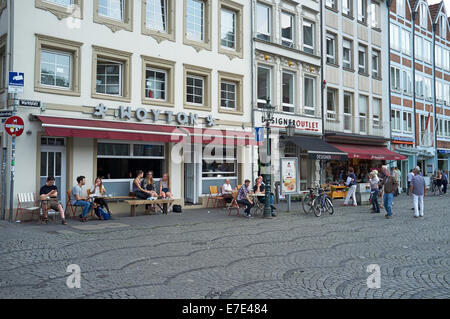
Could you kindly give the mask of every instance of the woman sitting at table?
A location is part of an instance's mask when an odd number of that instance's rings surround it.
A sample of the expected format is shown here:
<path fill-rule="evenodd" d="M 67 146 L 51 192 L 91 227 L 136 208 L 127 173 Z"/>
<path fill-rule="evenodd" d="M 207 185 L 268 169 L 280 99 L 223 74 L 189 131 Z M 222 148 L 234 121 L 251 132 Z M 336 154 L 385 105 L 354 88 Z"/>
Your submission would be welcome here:
<path fill-rule="evenodd" d="M 173 199 L 172 195 L 170 191 L 169 178 L 169 176 L 166 172 L 165 175 L 164 173 L 160 182 L 160 195 L 163 199 L 167 199 L 165 198 L 168 197 L 171 199 Z"/>
<path fill-rule="evenodd" d="M 143 179 L 142 184 L 142 188 L 148 191 L 150 191 L 150 196 L 153 197 L 158 197 L 158 196 L 155 190 L 154 183 L 153 175 L 153 171 L 149 171 L 146 173 L 146 177 Z"/>
<path fill-rule="evenodd" d="M 103 197 L 106 195 L 106 190 L 103 185 L 102 183 L 102 179 L 98 176 L 95 180 L 94 185 L 91 187 L 90 194 L 94 196 L 94 209 L 97 209 L 98 205 L 99 206 L 103 208 L 106 208 L 107 212 L 111 215 L 111 212 L 107 203 Z"/>
<path fill-rule="evenodd" d="M 151 191 L 145 190 L 143 187 L 142 189 L 141 182 L 143 178 L 144 174 L 145 173 L 141 170 L 138 170 L 136 174 L 136 177 L 133 182 L 133 186 L 132 189 L 136 197 L 140 199 L 149 199 L 152 195 Z"/>

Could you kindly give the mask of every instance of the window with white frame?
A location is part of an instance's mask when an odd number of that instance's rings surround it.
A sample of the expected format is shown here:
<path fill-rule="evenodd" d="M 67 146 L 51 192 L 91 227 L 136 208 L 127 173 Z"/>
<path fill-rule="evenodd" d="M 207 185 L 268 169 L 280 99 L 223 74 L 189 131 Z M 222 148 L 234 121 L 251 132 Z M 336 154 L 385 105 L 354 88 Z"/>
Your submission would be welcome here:
<path fill-rule="evenodd" d="M 151 68 L 147 68 L 146 71 L 145 95 L 145 97 L 149 99 L 166 101 L 167 97 L 167 71 L 159 69 Z"/>
<path fill-rule="evenodd" d="M 97 175 L 105 179 L 130 179 L 134 178 L 137 170 L 143 170 L 144 172 L 151 168 L 154 177 L 160 178 L 165 171 L 165 149 L 164 144 L 151 144 L 128 142 L 113 142 L 99 141 L 97 145 Z"/>
<path fill-rule="evenodd" d="M 99 16 L 103 16 L 108 18 L 117 20 L 122 21 L 124 20 L 124 4 L 125 0 L 98 0 L 98 12 Z"/>
<path fill-rule="evenodd" d="M 282 99 L 283 111 L 286 112 L 294 113 L 295 111 L 294 98 L 294 74 L 290 72 L 283 71 L 282 74 Z"/>
<path fill-rule="evenodd" d="M 309 115 L 314 115 L 315 113 L 315 78 L 313 77 L 305 76 L 304 79 L 304 114 Z"/>
<path fill-rule="evenodd" d="M 325 5 L 326 7 L 335 9 L 336 11 L 337 9 L 337 0 L 326 0 Z"/>
<path fill-rule="evenodd" d="M 401 122 L 400 124 L 401 118 L 401 112 L 400 110 L 392 109 L 391 112 L 391 129 L 394 131 L 401 131 Z"/>
<path fill-rule="evenodd" d="M 362 22 L 363 23 L 367 23 L 367 0 L 358 0 L 358 21 Z"/>
<path fill-rule="evenodd" d="M 412 82 L 411 71 L 407 70 L 402 70 L 402 87 L 403 93 L 410 94 L 412 93 Z"/>
<path fill-rule="evenodd" d="M 400 51 L 400 28 L 396 25 L 392 23 L 390 23 L 390 45 L 391 49 L 393 49 L 397 51 Z"/>
<path fill-rule="evenodd" d="M 41 85 L 46 86 L 55 87 L 65 89 L 71 89 L 72 83 L 72 61 L 73 57 L 72 54 L 61 51 L 56 51 L 52 50 L 42 49 L 41 54 L 40 77 L 40 81 Z"/>
<path fill-rule="evenodd" d="M 281 32 L 282 45 L 293 48 L 294 44 L 294 16 L 291 14 L 285 12 L 281 12 L 280 22 Z"/>
<path fill-rule="evenodd" d="M 343 115 L 344 127 L 344 131 L 350 132 L 352 131 L 353 109 L 353 94 L 348 92 L 344 92 L 344 104 Z"/>
<path fill-rule="evenodd" d="M 98 60 L 97 63 L 96 93 L 102 94 L 115 95 L 122 96 L 122 82 L 123 64 L 118 62 L 103 60 Z"/>
<path fill-rule="evenodd" d="M 443 124 L 443 120 L 439 118 L 437 120 L 437 136 L 442 137 L 444 136 Z"/>
<path fill-rule="evenodd" d="M 420 25 L 421 27 L 426 29 L 427 27 L 428 21 L 427 17 L 428 18 L 426 5 L 423 3 L 421 4 L 420 5 Z"/>
<path fill-rule="evenodd" d="M 221 11 L 221 45 L 227 49 L 236 49 L 236 16 L 237 16 L 236 12 L 232 11 L 228 9 L 222 8 Z"/>
<path fill-rule="evenodd" d="M 359 124 L 360 132 L 363 133 L 367 133 L 367 124 L 366 126 L 367 120 L 368 100 L 367 96 L 360 95 L 359 98 L 359 106 L 358 104 L 359 110 L 359 116 L 360 122 L 359 120 L 360 126 Z"/>
<path fill-rule="evenodd" d="M 373 127 L 377 127 L 375 128 L 381 127 L 381 99 L 375 98 L 373 99 L 372 110 L 373 110 L 372 115 L 373 123 Z"/>
<path fill-rule="evenodd" d="M 343 14 L 348 16 L 352 16 L 353 12 L 352 8 L 353 4 L 353 1 L 351 0 L 343 0 L 342 3 L 342 12 Z"/>
<path fill-rule="evenodd" d="M 257 77 L 257 95 L 258 93 L 257 100 L 258 106 L 259 108 L 264 107 L 267 101 L 267 99 L 272 98 L 271 91 L 272 91 L 271 82 L 271 69 L 270 67 L 262 66 L 258 66 Z"/>
<path fill-rule="evenodd" d="M 432 48 L 431 41 L 429 41 L 425 39 L 423 39 L 423 57 L 424 61 L 425 61 L 431 64 L 432 52 Z"/>
<path fill-rule="evenodd" d="M 327 63 L 336 64 L 337 64 L 336 55 L 336 36 L 332 34 L 328 33 L 327 32 L 326 39 L 326 49 L 327 59 Z"/>
<path fill-rule="evenodd" d="M 351 40 L 343 39 L 343 67 L 349 69 L 353 69 L 352 60 L 353 55 L 352 50 L 352 42 Z"/>
<path fill-rule="evenodd" d="M 167 0 L 146 0 L 146 24 L 145 24 L 147 28 L 163 32 L 168 32 L 168 15 L 167 11 L 168 9 L 168 5 Z"/>
<path fill-rule="evenodd" d="M 370 19 L 372 28 L 379 28 L 380 26 L 380 6 L 378 2 L 376 2 L 372 1 L 370 5 L 370 11 L 371 17 Z"/>
<path fill-rule="evenodd" d="M 314 52 L 314 23 L 311 22 L 306 20 L 303 20 L 303 50 L 308 53 L 313 54 Z"/>
<path fill-rule="evenodd" d="M 337 90 L 332 88 L 327 88 L 327 119 L 337 120 Z"/>
<path fill-rule="evenodd" d="M 440 46 L 436 45 L 435 48 L 435 58 L 436 64 L 438 67 L 442 67 L 442 48 Z"/>
<path fill-rule="evenodd" d="M 424 85 L 423 76 L 419 75 L 416 75 L 415 80 L 415 92 L 418 97 L 423 97 L 424 95 Z"/>
<path fill-rule="evenodd" d="M 419 36 L 415 35 L 414 39 L 415 43 L 414 42 L 415 52 L 415 58 L 421 60 L 422 60 L 422 56 L 423 42 L 423 38 Z"/>
<path fill-rule="evenodd" d="M 447 22 L 445 17 L 441 15 L 440 20 L 439 26 L 440 30 L 440 37 L 444 39 L 446 39 L 446 26 Z"/>
<path fill-rule="evenodd" d="M 358 64 L 359 66 L 358 71 L 361 73 L 367 74 L 367 46 L 361 45 L 360 43 L 358 51 Z"/>
<path fill-rule="evenodd" d="M 271 35 L 271 7 L 268 6 L 260 3 L 257 3 L 256 8 L 256 26 L 257 38 L 268 41 L 270 41 Z"/>
<path fill-rule="evenodd" d="M 74 2 L 73 0 L 45 0 L 45 2 L 47 2 L 60 6 L 65 7 L 69 7 L 73 6 Z"/>
<path fill-rule="evenodd" d="M 238 176 L 237 168 L 237 151 L 236 147 L 225 147 L 222 145 L 204 145 L 202 153 L 204 155 L 202 159 L 202 174 L 203 178 L 233 178 Z"/>
<path fill-rule="evenodd" d="M 400 69 L 394 66 L 391 66 L 390 74 L 391 78 L 390 80 L 391 82 L 391 90 L 396 91 L 400 91 L 401 89 L 400 82 L 401 84 L 400 73 Z"/>
<path fill-rule="evenodd" d="M 380 78 L 381 77 L 380 70 L 380 63 L 381 55 L 380 51 L 374 50 L 372 50 L 372 76 L 376 78 Z"/>
<path fill-rule="evenodd" d="M 234 82 L 228 81 L 221 81 L 221 107 L 223 108 L 232 109 L 236 109 L 237 86 L 238 85 Z"/>
<path fill-rule="evenodd" d="M 425 76 L 423 81 L 424 91 L 424 97 L 430 99 L 432 98 L 432 94 L 431 79 L 426 77 Z"/>
<path fill-rule="evenodd" d="M 188 39 L 201 42 L 205 42 L 205 2 L 201 0 L 187 0 L 186 13 L 186 34 Z"/>
<path fill-rule="evenodd" d="M 405 17 L 405 1 L 407 0 L 397 0 L 396 3 L 396 11 L 397 15 L 402 16 L 400 17 Z"/>
<path fill-rule="evenodd" d="M 186 102 L 189 103 L 201 105 L 204 105 L 204 96 L 205 78 L 200 76 L 192 75 L 188 74 L 186 78 Z"/>
<path fill-rule="evenodd" d="M 404 54 L 410 55 L 411 51 L 411 32 L 410 32 L 405 29 L 401 29 L 401 49 Z"/>
<path fill-rule="evenodd" d="M 403 132 L 407 133 L 411 133 L 412 131 L 412 113 L 410 112 L 403 111 Z"/>
<path fill-rule="evenodd" d="M 440 101 L 443 100 L 443 91 L 442 87 L 443 87 L 442 83 L 440 81 L 436 81 L 436 99 Z"/>

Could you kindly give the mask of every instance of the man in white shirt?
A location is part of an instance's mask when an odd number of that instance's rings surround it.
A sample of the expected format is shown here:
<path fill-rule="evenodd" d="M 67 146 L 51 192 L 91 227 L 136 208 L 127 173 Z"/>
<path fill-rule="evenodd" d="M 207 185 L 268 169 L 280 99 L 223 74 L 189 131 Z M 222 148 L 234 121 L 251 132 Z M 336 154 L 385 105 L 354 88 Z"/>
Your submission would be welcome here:
<path fill-rule="evenodd" d="M 414 176 L 414 175 L 412 168 L 408 174 L 407 179 L 407 194 L 409 197 L 410 187 L 410 186 L 412 179 Z"/>
<path fill-rule="evenodd" d="M 231 203 L 232 199 L 232 192 L 233 190 L 229 179 L 226 179 L 225 184 L 223 184 L 222 189 L 222 194 L 225 200 L 228 204 Z"/>

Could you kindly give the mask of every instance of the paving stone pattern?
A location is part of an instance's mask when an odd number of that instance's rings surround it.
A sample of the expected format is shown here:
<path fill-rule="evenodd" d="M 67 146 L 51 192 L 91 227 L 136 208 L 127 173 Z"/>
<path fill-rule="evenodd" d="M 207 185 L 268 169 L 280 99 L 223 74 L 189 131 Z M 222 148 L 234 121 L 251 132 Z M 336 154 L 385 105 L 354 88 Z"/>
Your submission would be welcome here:
<path fill-rule="evenodd" d="M 84 224 L 70 220 L 68 227 L 59 224 L 39 225 L 35 223 L 15 224 L 0 222 L 0 295 L 4 298 L 253 298 L 450 298 L 450 196 L 425 198 L 425 218 L 413 219 L 412 200 L 405 195 L 395 198 L 393 219 L 387 220 L 382 214 L 368 214 L 369 206 L 341 207 L 341 201 L 335 200 L 335 214 L 331 216 L 326 214 L 319 218 L 299 212 L 282 212 L 274 219 L 248 218 L 229 216 L 224 209 L 188 210 L 180 214 L 115 218 L 111 221 L 88 221 L 89 228 L 74 228 Z M 65 285 L 69 274 L 66 270 L 69 264 L 78 264 L 81 269 L 81 289 L 70 289 Z M 381 271 L 381 289 L 369 289 L 366 284 L 369 274 L 366 269 L 369 264 L 379 264 Z M 113 223 L 114 227 L 104 227 L 105 223 Z M 294 202 L 293 207 L 297 210 L 301 205 Z M 286 205 L 280 205 L 278 211 L 283 211 Z"/>

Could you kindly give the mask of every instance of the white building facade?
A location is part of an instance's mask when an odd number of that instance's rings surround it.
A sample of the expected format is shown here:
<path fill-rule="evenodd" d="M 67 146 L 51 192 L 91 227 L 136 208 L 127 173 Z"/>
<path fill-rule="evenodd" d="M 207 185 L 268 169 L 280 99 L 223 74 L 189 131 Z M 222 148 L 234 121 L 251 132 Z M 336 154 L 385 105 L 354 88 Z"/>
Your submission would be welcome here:
<path fill-rule="evenodd" d="M 169 174 L 171 190 L 179 203 L 199 203 L 202 194 L 207 194 L 211 185 L 221 186 L 226 178 L 230 178 L 233 186 L 251 177 L 251 145 L 254 141 L 251 113 L 251 19 L 250 4 L 243 0 L 168 0 L 164 1 L 146 0 L 89 1 L 79 0 L 35 0 L 31 1 L 3 1 L 0 20 L 1 52 L 5 52 L 2 66 L 3 76 L 9 71 L 25 72 L 25 92 L 19 95 L 21 102 L 17 115 L 24 119 L 27 133 L 17 138 L 15 181 L 15 192 L 37 192 L 47 176 L 55 176 L 60 190 L 61 201 L 65 204 L 67 190 L 71 189 L 78 175 L 85 176 L 89 188 L 97 176 L 103 177 L 107 192 L 113 195 L 127 195 L 136 170 L 152 171 L 158 180 L 164 172 Z M 12 109 L 4 84 L 0 96 L 1 110 Z M 2 145 L 10 149 L 11 139 L 3 134 Z"/>

